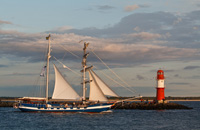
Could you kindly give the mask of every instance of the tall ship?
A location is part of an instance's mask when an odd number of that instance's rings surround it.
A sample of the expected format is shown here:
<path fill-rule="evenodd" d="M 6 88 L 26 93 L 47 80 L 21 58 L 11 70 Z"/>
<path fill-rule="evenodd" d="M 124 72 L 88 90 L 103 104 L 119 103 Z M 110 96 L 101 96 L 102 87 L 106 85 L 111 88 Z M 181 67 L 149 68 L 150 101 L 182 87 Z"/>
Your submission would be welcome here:
<path fill-rule="evenodd" d="M 50 42 L 51 36 L 49 33 L 49 36 L 45 38 L 48 40 L 48 49 L 45 68 L 46 70 L 45 74 L 46 80 L 46 96 L 44 97 L 25 97 L 19 98 L 18 104 L 17 102 L 14 107 L 22 111 L 23 112 L 103 112 L 110 111 L 111 107 L 112 106 L 114 102 L 109 102 L 106 96 L 116 97 L 120 97 L 94 72 L 93 67 L 94 66 L 87 66 L 87 58 L 89 53 L 87 52 L 87 48 L 89 45 L 89 43 L 84 42 L 83 52 L 82 65 L 82 70 L 80 71 L 82 74 L 82 95 L 80 96 L 73 88 L 69 83 L 64 77 L 55 64 L 53 64 L 54 68 L 55 76 L 55 82 L 54 89 L 52 97 L 52 99 L 49 99 L 49 70 L 51 54 L 51 47 Z M 89 84 L 90 88 L 89 94 L 89 98 L 86 98 L 86 84 Z M 63 103 L 55 102 L 51 101 L 54 100 L 67 100 L 70 102 L 61 102 Z M 89 81 L 86 77 L 86 73 L 89 74 Z"/>

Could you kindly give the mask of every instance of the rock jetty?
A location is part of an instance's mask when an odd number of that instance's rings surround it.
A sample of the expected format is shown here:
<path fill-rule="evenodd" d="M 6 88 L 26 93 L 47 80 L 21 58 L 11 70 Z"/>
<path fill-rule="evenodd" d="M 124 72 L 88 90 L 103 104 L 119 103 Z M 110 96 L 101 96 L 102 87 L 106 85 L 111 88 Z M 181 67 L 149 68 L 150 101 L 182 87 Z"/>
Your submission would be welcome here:
<path fill-rule="evenodd" d="M 119 102 L 113 105 L 115 106 L 112 106 L 112 109 L 132 109 L 147 110 L 161 110 L 176 109 L 193 109 L 193 108 L 182 105 L 175 103 L 153 103 L 147 102 L 149 103 L 141 102 Z"/>
<path fill-rule="evenodd" d="M 0 101 L 0 107 L 13 107 L 14 102 L 8 102 Z"/>

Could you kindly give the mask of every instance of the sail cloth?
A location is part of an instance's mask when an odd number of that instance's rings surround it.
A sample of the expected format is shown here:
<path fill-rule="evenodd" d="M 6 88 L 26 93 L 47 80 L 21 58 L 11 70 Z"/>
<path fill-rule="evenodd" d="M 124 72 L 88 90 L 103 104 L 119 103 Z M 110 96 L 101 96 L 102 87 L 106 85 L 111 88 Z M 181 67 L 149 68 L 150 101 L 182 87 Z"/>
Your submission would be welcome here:
<path fill-rule="evenodd" d="M 100 88 L 104 94 L 105 95 L 115 97 L 119 97 L 106 83 L 102 80 L 100 78 L 92 69 L 91 72 L 91 73 L 95 79 Z"/>
<path fill-rule="evenodd" d="M 80 97 L 73 88 L 72 88 L 59 71 L 55 65 L 54 64 L 55 76 L 55 84 L 54 91 L 52 97 L 52 99 L 72 99 L 79 100 L 80 98 Z"/>
<path fill-rule="evenodd" d="M 96 81 L 94 77 L 91 73 L 91 71 L 89 71 L 89 75 L 91 83 L 90 81 L 90 87 L 89 100 L 92 101 L 100 101 L 104 102 L 105 100 L 105 102 L 108 101 L 108 100 L 103 93 Z"/>

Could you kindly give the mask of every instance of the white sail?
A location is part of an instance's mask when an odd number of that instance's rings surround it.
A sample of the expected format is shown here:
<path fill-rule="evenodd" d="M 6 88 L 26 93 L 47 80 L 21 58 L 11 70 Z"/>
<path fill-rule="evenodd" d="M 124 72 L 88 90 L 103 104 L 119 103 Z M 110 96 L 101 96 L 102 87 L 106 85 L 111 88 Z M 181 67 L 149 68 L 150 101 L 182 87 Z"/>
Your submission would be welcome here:
<path fill-rule="evenodd" d="M 54 91 L 52 97 L 52 99 L 76 99 L 76 100 L 80 99 L 80 97 L 73 88 L 72 88 L 59 71 L 55 65 L 54 64 L 55 76 L 55 84 Z"/>
<path fill-rule="evenodd" d="M 100 88 L 95 79 L 89 70 L 90 84 L 90 89 L 89 100 L 92 101 L 109 101 L 107 99 Z"/>
<path fill-rule="evenodd" d="M 92 70 L 91 71 L 91 72 L 95 79 L 97 83 L 101 89 L 104 94 L 104 95 L 116 97 L 120 97 L 118 96 L 104 81 L 103 83 L 103 79 L 102 81 L 99 76 Z"/>

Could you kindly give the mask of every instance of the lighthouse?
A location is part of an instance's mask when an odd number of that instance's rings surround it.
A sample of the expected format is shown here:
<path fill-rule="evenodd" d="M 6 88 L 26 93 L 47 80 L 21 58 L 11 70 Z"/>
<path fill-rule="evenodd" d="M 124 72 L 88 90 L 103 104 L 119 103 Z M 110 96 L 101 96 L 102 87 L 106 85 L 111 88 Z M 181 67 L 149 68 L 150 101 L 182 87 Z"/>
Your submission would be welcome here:
<path fill-rule="evenodd" d="M 164 82 L 164 78 L 165 80 L 164 75 L 164 71 L 162 70 L 158 70 L 157 73 L 157 85 L 156 89 L 157 89 L 156 99 L 158 103 L 164 103 L 165 98 L 164 89 L 165 89 Z"/>

